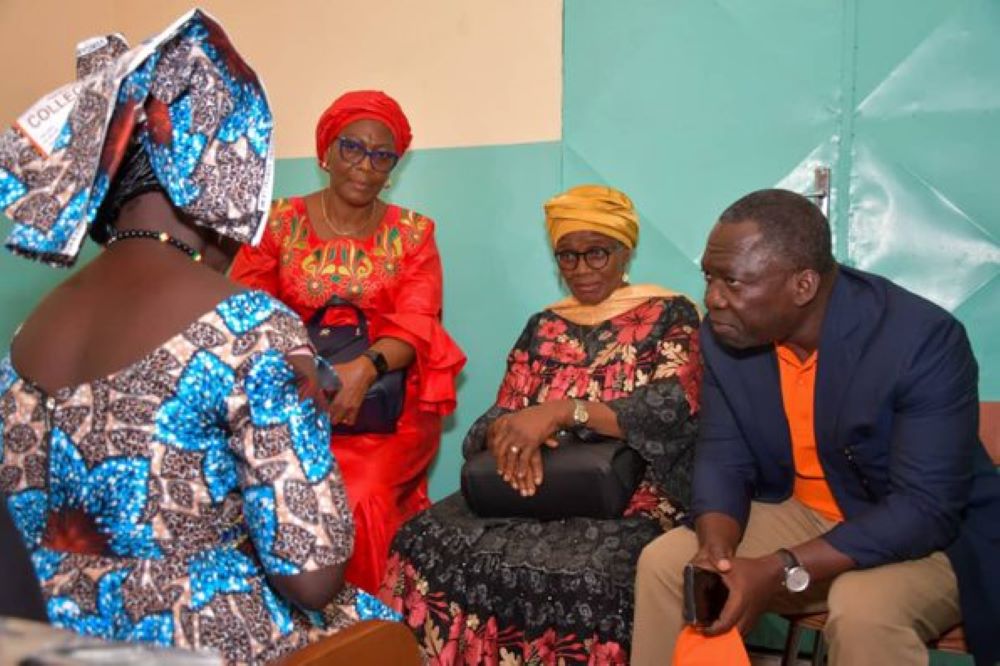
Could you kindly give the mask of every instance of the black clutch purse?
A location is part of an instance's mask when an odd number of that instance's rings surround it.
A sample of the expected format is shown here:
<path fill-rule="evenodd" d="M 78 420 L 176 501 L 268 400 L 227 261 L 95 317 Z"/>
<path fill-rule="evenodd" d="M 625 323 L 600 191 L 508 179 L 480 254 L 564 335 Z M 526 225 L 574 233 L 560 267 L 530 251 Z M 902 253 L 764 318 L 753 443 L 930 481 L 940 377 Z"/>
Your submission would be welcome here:
<path fill-rule="evenodd" d="M 620 518 L 644 475 L 646 463 L 638 453 L 623 441 L 592 434 L 584 438 L 572 431 L 561 431 L 558 436 L 560 444 L 557 448 L 542 447 L 543 481 L 533 496 L 523 497 L 497 474 L 495 457 L 486 449 L 471 456 L 461 469 L 461 490 L 467 503 L 474 513 L 482 517 L 523 517 L 547 520 L 575 517 L 609 519 Z"/>
<path fill-rule="evenodd" d="M 367 320 L 359 307 L 334 295 L 324 306 L 317 310 L 305 324 L 308 335 L 319 356 L 329 364 L 343 363 L 355 359 L 370 347 Z M 334 433 L 349 434 L 371 433 L 387 434 L 396 432 L 397 423 L 403 408 L 405 392 L 406 369 L 399 369 L 387 372 L 373 382 L 366 394 L 353 425 L 335 424 L 332 429 Z M 323 322 L 326 314 L 331 308 L 344 307 L 354 310 L 357 320 L 357 325 L 326 326 Z"/>

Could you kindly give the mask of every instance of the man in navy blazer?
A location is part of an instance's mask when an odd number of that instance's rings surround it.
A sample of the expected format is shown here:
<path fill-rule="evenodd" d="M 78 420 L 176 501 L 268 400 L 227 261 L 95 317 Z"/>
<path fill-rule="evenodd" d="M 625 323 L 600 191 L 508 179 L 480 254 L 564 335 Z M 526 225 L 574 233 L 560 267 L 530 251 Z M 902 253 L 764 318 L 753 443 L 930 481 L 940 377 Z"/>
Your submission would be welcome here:
<path fill-rule="evenodd" d="M 1000 577 L 987 569 L 1000 565 L 1000 479 L 978 438 L 978 368 L 963 327 L 951 314 L 881 277 L 838 265 L 832 257 L 829 226 L 823 214 L 808 199 L 784 190 L 764 190 L 745 196 L 727 209 L 711 232 L 703 258 L 708 316 L 700 331 L 704 373 L 693 491 L 694 530 L 681 526 L 646 547 L 638 564 L 632 664 L 666 664 L 682 626 L 683 569 L 687 562 L 721 573 L 730 595 L 717 620 L 701 630 L 710 637 L 737 628 L 748 632 L 762 611 L 831 613 L 825 630 L 832 665 L 927 664 L 927 642 L 962 621 L 978 665 L 1000 661 Z"/>

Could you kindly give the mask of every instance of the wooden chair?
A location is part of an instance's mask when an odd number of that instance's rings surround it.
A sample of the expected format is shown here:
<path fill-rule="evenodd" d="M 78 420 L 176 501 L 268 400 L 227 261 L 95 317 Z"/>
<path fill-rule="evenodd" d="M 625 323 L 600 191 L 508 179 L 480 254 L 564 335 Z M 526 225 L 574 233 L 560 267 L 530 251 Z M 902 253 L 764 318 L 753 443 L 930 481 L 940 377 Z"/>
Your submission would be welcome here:
<path fill-rule="evenodd" d="M 378 620 L 360 622 L 284 657 L 274 662 L 274 666 L 325 666 L 329 665 L 376 666 L 388 665 L 399 666 L 422 666 L 421 651 L 413 634 L 405 624 Z"/>
<path fill-rule="evenodd" d="M 791 666 L 796 663 L 801 635 L 805 628 L 817 631 L 813 652 L 812 661 L 813 666 L 821 666 L 825 660 L 826 647 L 821 633 L 827 618 L 826 613 L 784 616 L 790 622 L 782 659 L 782 666 Z M 1000 465 L 1000 402 L 981 402 L 980 407 L 980 437 L 991 458 L 995 464 Z M 964 654 L 968 652 L 962 626 L 958 625 L 946 632 L 936 640 L 929 643 L 931 648 L 943 651 Z"/>

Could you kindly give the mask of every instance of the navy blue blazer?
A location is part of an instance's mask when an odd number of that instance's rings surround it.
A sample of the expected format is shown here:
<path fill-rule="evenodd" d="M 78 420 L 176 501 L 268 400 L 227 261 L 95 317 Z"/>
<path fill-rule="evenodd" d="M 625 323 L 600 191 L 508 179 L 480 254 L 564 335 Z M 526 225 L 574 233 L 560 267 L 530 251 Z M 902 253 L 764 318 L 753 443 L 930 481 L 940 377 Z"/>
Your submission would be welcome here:
<path fill-rule="evenodd" d="M 1000 478 L 978 438 L 978 367 L 962 324 L 944 310 L 881 277 L 840 266 L 822 327 L 815 390 L 815 433 L 820 464 L 845 519 L 824 537 L 863 568 L 924 557 L 935 551 L 947 550 L 958 577 L 966 634 L 979 662 L 993 664 L 1000 654 L 1000 575 L 988 575 L 987 567 L 1000 565 Z M 737 352 L 720 345 L 707 322 L 700 329 L 704 374 L 694 475 L 692 513 L 722 512 L 746 525 L 751 500 L 779 503 L 791 496 L 794 476 L 791 441 L 782 401 L 777 358 L 772 346 Z"/>

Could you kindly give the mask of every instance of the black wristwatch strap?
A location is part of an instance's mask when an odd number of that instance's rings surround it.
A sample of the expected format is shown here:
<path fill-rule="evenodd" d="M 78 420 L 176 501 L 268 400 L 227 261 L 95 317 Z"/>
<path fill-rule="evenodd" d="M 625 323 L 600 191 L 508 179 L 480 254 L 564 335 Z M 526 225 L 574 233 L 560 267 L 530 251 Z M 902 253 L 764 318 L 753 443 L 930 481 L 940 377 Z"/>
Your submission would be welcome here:
<path fill-rule="evenodd" d="M 801 564 L 793 552 L 785 548 L 777 549 L 777 554 L 781 557 L 786 571 L 792 568 L 801 566 Z"/>
<path fill-rule="evenodd" d="M 367 349 L 361 354 L 371 361 L 376 371 L 378 377 L 382 377 L 388 370 L 388 364 L 384 355 L 379 351 L 372 349 Z"/>

